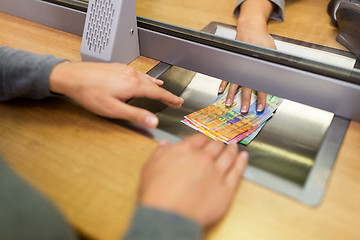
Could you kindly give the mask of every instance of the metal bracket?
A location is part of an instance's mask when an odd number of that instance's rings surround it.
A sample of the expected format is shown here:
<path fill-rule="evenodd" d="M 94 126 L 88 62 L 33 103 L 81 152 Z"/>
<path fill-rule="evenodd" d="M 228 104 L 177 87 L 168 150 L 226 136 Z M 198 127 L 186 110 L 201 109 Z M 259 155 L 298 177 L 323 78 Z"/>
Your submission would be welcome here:
<path fill-rule="evenodd" d="M 123 0 L 90 0 L 89 3 L 84 28 L 81 47 L 81 55 L 83 61 L 93 61 L 116 62 L 127 64 L 131 62 L 139 56 L 140 56 L 136 15 L 135 1 Z"/>

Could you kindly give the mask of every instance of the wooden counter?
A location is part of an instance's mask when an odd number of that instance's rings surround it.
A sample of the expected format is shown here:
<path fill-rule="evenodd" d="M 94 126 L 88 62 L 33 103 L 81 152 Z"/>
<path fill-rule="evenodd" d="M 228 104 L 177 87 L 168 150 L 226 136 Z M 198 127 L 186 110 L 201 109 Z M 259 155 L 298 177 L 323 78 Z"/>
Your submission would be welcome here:
<path fill-rule="evenodd" d="M 156 142 L 90 113 L 68 100 L 61 98 L 51 98 L 42 101 L 18 100 L 0 104 L 0 153 L 8 162 L 18 172 L 42 191 L 62 210 L 73 226 L 92 239 L 117 239 L 124 233 L 130 220 L 136 201 L 137 184 L 142 166 L 156 146 Z M 324 199 L 319 208 L 310 208 L 246 180 L 242 181 L 229 213 L 222 221 L 208 232 L 208 239 L 264 239 L 268 240 L 333 239 L 360 239 L 360 123 L 352 120 L 343 143 Z M 0 44 L 44 54 L 50 54 L 80 62 L 80 37 L 76 36 L 0 12 Z M 229 5 L 210 6 L 206 10 L 210 15 L 199 19 L 199 25 L 192 27 L 199 29 L 208 21 L 219 21 L 236 24 L 236 20 L 231 14 L 233 1 L 229 1 Z M 296 27 L 291 29 L 290 9 L 286 19 L 289 23 L 270 23 L 270 30 L 277 34 L 292 37 L 296 32 Z M 138 15 L 157 15 L 160 20 L 165 9 L 153 9 L 152 13 L 148 4 L 161 1 L 145 1 L 143 6 L 137 1 Z M 141 57 L 131 64 L 138 69 L 145 72 L 155 65 L 156 61 Z M 320 44 L 336 47 L 337 43 L 329 39 L 335 33 L 329 30 L 327 37 L 303 36 L 306 42 L 316 38 Z M 185 1 L 165 1 L 168 5 L 175 4 L 180 8 L 188 8 Z M 186 20 L 187 15 L 174 15 L 173 24 Z M 215 15 L 215 10 L 229 12 L 229 16 L 221 18 Z M 288 7 L 292 10 L 302 2 L 310 2 L 304 1 L 290 1 Z M 324 8 L 326 1 L 310 1 L 315 7 L 321 2 Z M 284 24 L 289 28 L 281 33 Z M 198 1 L 192 1 L 196 6 Z"/>

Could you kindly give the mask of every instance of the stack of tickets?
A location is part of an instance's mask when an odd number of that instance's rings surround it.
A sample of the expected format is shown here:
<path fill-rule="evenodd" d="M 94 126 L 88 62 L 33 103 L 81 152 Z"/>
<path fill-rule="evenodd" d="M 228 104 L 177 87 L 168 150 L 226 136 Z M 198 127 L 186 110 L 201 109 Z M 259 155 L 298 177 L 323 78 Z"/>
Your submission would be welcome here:
<path fill-rule="evenodd" d="M 267 102 L 264 111 L 260 112 L 256 112 L 256 102 L 257 98 L 256 94 L 252 93 L 250 106 L 248 113 L 242 114 L 240 110 L 241 104 L 241 96 L 242 88 L 239 89 L 235 96 L 233 105 L 230 107 L 226 107 L 225 105 L 228 88 L 223 94 L 219 95 L 213 103 L 207 107 L 185 116 L 185 118 L 182 122 L 194 129 L 214 139 L 227 143 L 238 142 L 247 145 L 255 138 L 265 124 L 268 119 L 273 115 L 275 111 L 281 103 L 283 99 L 275 96 L 267 95 Z"/>

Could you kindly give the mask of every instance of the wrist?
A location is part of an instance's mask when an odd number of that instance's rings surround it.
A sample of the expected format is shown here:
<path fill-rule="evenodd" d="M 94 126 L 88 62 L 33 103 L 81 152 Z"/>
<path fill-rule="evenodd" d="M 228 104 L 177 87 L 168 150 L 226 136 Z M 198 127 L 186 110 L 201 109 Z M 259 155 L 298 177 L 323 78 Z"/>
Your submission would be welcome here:
<path fill-rule="evenodd" d="M 239 22 L 245 22 L 254 21 L 258 23 L 264 23 L 266 24 L 273 10 L 274 6 L 274 4 L 268 0 L 246 0 L 241 4 L 240 9 Z"/>
<path fill-rule="evenodd" d="M 55 94 L 59 94 L 66 95 L 66 87 L 68 83 L 69 79 L 69 75 L 68 77 L 69 72 L 68 68 L 71 64 L 72 63 L 68 61 L 64 61 L 56 65 L 52 70 L 49 77 L 49 90 Z"/>
<path fill-rule="evenodd" d="M 236 39 L 239 40 L 243 40 L 242 38 L 246 36 L 258 36 L 258 37 L 269 34 L 266 20 L 265 20 L 258 18 L 249 18 L 247 19 L 239 19 L 237 26 L 237 34 Z"/>
<path fill-rule="evenodd" d="M 243 40 L 244 36 L 251 35 L 257 36 L 265 35 L 269 35 L 267 24 L 268 19 L 273 9 L 273 5 L 270 1 L 266 0 L 247 0 L 242 3 L 238 20 L 237 27 L 237 40 Z"/>

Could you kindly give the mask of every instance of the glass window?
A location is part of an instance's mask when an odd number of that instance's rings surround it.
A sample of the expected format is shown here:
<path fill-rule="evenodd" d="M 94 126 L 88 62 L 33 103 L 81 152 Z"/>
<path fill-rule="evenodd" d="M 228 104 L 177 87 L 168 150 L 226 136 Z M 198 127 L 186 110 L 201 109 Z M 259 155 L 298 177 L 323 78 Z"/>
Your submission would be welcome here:
<path fill-rule="evenodd" d="M 320 74 L 355 83 L 360 83 L 360 63 L 355 55 L 338 42 L 336 38 L 340 31 L 336 26 L 331 23 L 331 19 L 326 10 L 327 8 L 328 0 L 320 0 L 315 2 L 311 0 L 293 1 L 287 1 L 284 10 L 286 17 L 283 22 L 279 21 L 282 15 L 279 6 L 273 4 L 273 12 L 265 27 L 271 35 L 267 35 L 275 45 L 273 49 L 264 44 L 264 35 L 260 34 L 255 24 L 244 37 L 239 37 L 240 31 L 238 21 L 238 17 L 233 15 L 237 1 L 231 0 L 220 1 L 216 0 L 184 0 L 180 1 L 158 0 L 135 0 L 138 19 L 142 26 L 148 26 L 156 24 L 168 34 L 179 34 L 183 37 L 236 52 Z M 88 0 L 43 0 L 86 12 Z"/>

